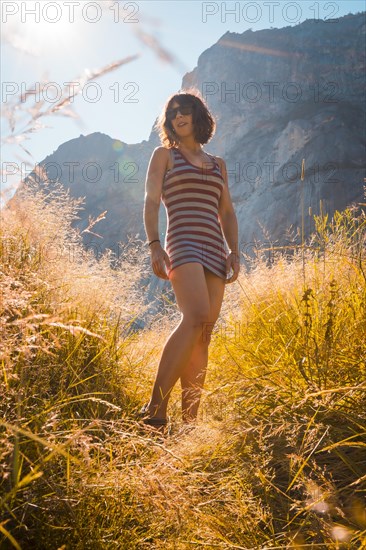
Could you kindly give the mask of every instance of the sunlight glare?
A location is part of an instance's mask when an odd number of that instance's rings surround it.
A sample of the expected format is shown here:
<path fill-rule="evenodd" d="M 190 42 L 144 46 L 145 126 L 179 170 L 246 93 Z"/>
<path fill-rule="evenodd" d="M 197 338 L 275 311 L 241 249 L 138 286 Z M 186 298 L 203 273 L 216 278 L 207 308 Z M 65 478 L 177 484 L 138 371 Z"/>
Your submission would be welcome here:
<path fill-rule="evenodd" d="M 23 2 L 18 1 L 13 3 L 13 10 L 7 13 L 4 26 L 7 41 L 11 43 L 15 48 L 36 56 L 40 55 L 44 53 L 50 54 L 63 53 L 72 47 L 74 47 L 77 40 L 80 36 L 82 24 L 81 15 L 77 10 L 71 11 L 65 3 L 56 1 L 44 3 L 31 1 Z"/>

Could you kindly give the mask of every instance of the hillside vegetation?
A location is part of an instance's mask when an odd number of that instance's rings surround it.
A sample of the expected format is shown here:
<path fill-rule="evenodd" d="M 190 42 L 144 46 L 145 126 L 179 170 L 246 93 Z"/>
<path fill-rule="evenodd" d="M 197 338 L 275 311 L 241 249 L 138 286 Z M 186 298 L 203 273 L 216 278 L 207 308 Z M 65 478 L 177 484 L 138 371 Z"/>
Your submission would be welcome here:
<path fill-rule="evenodd" d="M 197 427 L 186 431 L 181 424 L 179 388 L 174 391 L 169 409 L 172 419 L 172 434 L 165 437 L 151 434 L 136 419 L 136 413 L 147 400 L 164 343 L 178 318 L 177 308 L 167 300 L 166 309 L 148 327 L 138 332 L 130 330 L 132 320 L 146 311 L 139 283 L 148 251 L 142 246 L 120 258 L 113 270 L 107 254 L 98 260 L 81 246 L 81 236 L 70 226 L 82 206 L 58 186 L 41 188 L 31 182 L 2 212 L 1 239 L 1 385 L 0 394 L 1 548 L 86 550 L 125 549 L 175 549 L 366 548 L 366 336 L 366 220 L 360 204 L 329 219 L 323 215 L 315 219 L 316 231 L 309 243 L 294 251 L 280 250 L 251 259 L 250 269 L 242 268 L 238 281 L 227 286 L 223 308 L 209 348 L 209 372 Z"/>

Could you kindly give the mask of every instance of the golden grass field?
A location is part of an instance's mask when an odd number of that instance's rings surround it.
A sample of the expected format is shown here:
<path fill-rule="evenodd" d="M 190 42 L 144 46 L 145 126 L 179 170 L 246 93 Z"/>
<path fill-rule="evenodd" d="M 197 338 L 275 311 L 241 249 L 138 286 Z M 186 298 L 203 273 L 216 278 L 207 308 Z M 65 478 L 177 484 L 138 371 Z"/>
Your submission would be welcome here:
<path fill-rule="evenodd" d="M 165 437 L 151 435 L 136 419 L 136 413 L 147 400 L 164 343 L 177 321 L 177 307 L 167 300 L 166 309 L 146 328 L 137 333 L 127 330 L 133 318 L 144 314 L 143 292 L 138 285 L 149 251 L 140 245 L 112 270 L 108 254 L 98 260 L 82 248 L 81 235 L 70 226 L 82 205 L 59 187 L 41 189 L 35 184 L 28 187 L 2 211 L 1 238 L 1 326 L 0 451 L 1 491 L 0 548 L 34 549 L 179 549 L 366 548 L 366 381 L 366 217 L 361 208 L 350 208 L 330 219 L 323 215 L 315 219 L 316 230 L 310 242 L 290 254 L 286 249 L 273 252 L 270 264 L 262 253 L 252 260 L 250 268 L 242 267 L 238 281 L 226 287 L 223 307 L 209 349 L 209 371 L 197 426 L 188 432 L 181 428 L 179 388 L 173 392 L 169 410 L 172 420 L 172 434 Z"/>

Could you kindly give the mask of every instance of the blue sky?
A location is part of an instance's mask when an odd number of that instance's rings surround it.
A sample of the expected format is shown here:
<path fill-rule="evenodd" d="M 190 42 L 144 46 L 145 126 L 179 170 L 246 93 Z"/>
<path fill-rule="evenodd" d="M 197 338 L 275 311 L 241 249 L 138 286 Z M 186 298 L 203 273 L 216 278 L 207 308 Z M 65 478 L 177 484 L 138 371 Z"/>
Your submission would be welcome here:
<path fill-rule="evenodd" d="M 42 110 L 53 105 L 56 97 L 68 82 L 79 82 L 85 71 L 94 72 L 108 64 L 130 56 L 139 55 L 136 59 L 101 77 L 93 79 L 74 100 L 68 117 L 59 115 L 39 118 L 39 122 L 47 127 L 28 134 L 29 139 L 20 142 L 27 152 L 16 143 L 4 144 L 2 155 L 2 189 L 15 182 L 15 178 L 3 173 L 10 161 L 17 164 L 23 177 L 32 166 L 54 151 L 62 143 L 76 137 L 98 131 L 127 143 L 137 143 L 148 139 L 155 120 L 168 96 L 180 88 L 184 74 L 194 69 L 200 54 L 216 42 L 227 31 L 241 33 L 250 28 L 254 30 L 273 27 L 281 28 L 314 18 L 327 19 L 365 10 L 365 0 L 338 0 L 334 2 L 309 0 L 285 1 L 204 2 L 195 0 L 136 1 L 132 2 L 101 0 L 96 1 L 82 0 L 67 3 L 63 1 L 2 0 L 1 22 L 3 41 L 1 50 L 2 108 L 12 102 L 19 93 L 46 79 L 52 82 L 46 94 L 39 92 L 38 96 L 45 100 Z M 27 127 L 30 114 L 26 111 L 34 104 L 29 99 L 21 104 L 23 114 L 15 124 L 16 134 Z M 172 61 L 167 61 L 141 39 L 142 34 L 171 53 Z M 10 135 L 8 123 L 2 119 L 2 140 Z M 81 118 L 74 118 L 72 113 L 76 113 Z"/>

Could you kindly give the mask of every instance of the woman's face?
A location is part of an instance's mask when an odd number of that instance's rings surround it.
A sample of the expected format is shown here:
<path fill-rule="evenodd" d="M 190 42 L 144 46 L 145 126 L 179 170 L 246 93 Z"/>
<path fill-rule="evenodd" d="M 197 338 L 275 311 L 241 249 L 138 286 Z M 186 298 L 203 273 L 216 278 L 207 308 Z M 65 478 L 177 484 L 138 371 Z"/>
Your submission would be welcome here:
<path fill-rule="evenodd" d="M 167 117 L 171 112 L 170 120 L 174 130 L 177 137 L 184 137 L 190 135 L 194 130 L 192 118 L 192 106 L 180 106 L 175 100 L 167 111 Z"/>

